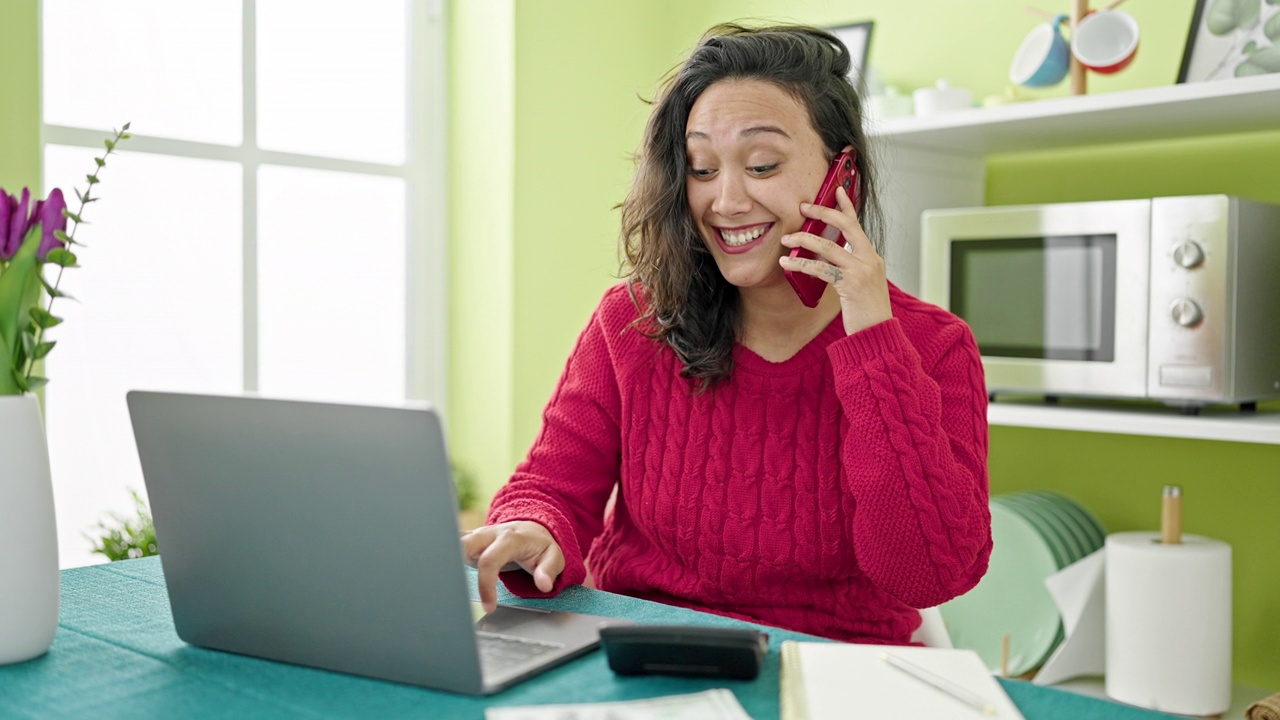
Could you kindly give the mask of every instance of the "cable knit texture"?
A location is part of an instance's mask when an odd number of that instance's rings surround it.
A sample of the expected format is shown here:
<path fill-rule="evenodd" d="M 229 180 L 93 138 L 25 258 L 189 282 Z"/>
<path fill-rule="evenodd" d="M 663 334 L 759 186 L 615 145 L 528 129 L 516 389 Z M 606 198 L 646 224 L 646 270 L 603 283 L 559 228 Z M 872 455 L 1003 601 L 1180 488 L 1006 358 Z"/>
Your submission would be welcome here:
<path fill-rule="evenodd" d="M 550 594 L 584 580 L 588 563 L 598 588 L 846 641 L 906 643 L 920 621 L 915 609 L 937 605 L 972 588 L 985 572 L 991 547 L 987 473 L 986 395 L 978 350 L 967 325 L 949 313 L 889 285 L 894 318 L 846 337 L 840 316 L 790 359 L 774 364 L 737 344 L 733 377 L 710 393 L 696 394 L 673 352 L 630 327 L 639 313 L 622 284 L 608 291 L 578 341 L 543 416 L 543 426 L 527 458 L 492 502 L 489 523 L 531 519 L 547 527 L 564 552 L 567 565 Z M 501 574 L 510 591 L 526 597 L 542 596 L 526 572 Z M 603 514 L 615 485 L 618 493 L 608 519 Z"/>

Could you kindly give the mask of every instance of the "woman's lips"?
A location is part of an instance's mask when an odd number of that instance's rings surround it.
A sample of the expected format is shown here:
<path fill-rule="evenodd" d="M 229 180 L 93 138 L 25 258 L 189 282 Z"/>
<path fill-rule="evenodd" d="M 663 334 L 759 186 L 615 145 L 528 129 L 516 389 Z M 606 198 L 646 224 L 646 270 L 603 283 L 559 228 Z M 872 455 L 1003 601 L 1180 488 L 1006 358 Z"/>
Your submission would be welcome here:
<path fill-rule="evenodd" d="M 741 254 L 749 251 L 758 246 L 773 228 L 774 223 L 770 222 L 730 228 L 713 227 L 713 233 L 722 251 L 728 254 Z M 725 234 L 739 234 L 752 232 L 758 229 L 759 235 L 747 242 L 731 246 L 725 238 Z"/>

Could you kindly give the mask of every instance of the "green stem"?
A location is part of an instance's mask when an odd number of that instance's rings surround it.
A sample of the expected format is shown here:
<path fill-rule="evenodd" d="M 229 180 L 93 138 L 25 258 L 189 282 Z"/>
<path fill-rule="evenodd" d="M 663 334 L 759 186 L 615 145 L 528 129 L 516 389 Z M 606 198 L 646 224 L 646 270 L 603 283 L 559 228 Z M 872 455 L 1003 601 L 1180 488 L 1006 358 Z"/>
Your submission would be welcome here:
<path fill-rule="evenodd" d="M 113 153 L 114 145 L 120 142 L 127 128 L 128 124 L 121 129 L 117 131 L 111 145 L 107 147 L 106 152 L 102 157 L 103 165 L 97 165 L 92 175 L 93 180 L 89 182 L 85 192 L 80 198 L 80 206 L 75 214 L 77 218 L 81 217 L 88 202 L 99 173 L 105 165 L 105 160 Z M 33 357 L 28 359 L 24 375 L 24 380 L 29 383 L 37 359 Z M 59 270 L 52 287 L 54 291 L 58 289 L 65 267 L 59 265 Z M 42 341 L 45 327 L 41 326 L 37 330 L 34 347 L 38 347 Z M 77 219 L 73 221 L 68 237 L 73 240 L 76 231 L 80 223 Z M 49 303 L 45 310 L 52 315 L 52 307 L 57 298 L 56 294 L 51 293 Z"/>

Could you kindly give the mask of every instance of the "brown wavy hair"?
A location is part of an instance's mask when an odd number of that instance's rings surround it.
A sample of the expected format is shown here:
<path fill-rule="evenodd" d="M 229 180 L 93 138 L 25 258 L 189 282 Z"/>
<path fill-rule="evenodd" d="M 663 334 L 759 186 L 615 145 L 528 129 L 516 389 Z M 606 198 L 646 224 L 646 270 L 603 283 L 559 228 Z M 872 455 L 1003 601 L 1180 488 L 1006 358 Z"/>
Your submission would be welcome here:
<path fill-rule="evenodd" d="M 847 78 L 852 63 L 849 52 L 836 36 L 818 28 L 796 25 L 750 28 L 732 23 L 710 28 L 685 62 L 668 76 L 655 102 L 637 158 L 637 169 L 630 191 L 621 205 L 621 250 L 624 257 L 623 275 L 642 315 L 636 325 L 644 334 L 670 347 L 682 362 L 681 376 L 698 380 L 698 390 L 705 390 L 730 377 L 733 369 L 733 346 L 742 331 L 738 289 L 724 279 L 696 228 L 686 197 L 686 125 L 693 103 L 711 84 L 728 79 L 752 79 L 776 84 L 805 107 L 830 160 L 847 144 L 855 149 L 863 206 L 859 221 L 882 256 L 881 221 L 858 94 Z"/>

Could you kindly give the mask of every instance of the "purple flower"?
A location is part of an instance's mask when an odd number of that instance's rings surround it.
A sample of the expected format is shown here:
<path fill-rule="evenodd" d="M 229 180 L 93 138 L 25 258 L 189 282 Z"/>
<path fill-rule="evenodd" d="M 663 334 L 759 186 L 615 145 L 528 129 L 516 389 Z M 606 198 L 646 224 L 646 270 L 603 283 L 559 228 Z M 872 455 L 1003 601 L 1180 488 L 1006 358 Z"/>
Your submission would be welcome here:
<path fill-rule="evenodd" d="M 8 261 L 14 253 L 10 248 L 8 239 L 10 219 L 16 210 L 16 200 L 0 187 L 0 261 Z"/>
<path fill-rule="evenodd" d="M 24 187 L 20 201 L 14 196 L 9 195 L 0 188 L 0 261 L 8 261 L 18 252 L 28 232 L 37 224 L 41 225 L 41 240 L 37 250 L 37 257 L 43 261 L 50 250 L 65 245 L 53 235 L 58 230 L 65 231 L 68 219 L 62 215 L 67 206 L 61 190 L 55 188 L 46 200 L 39 200 L 31 207 L 30 191 Z"/>
<path fill-rule="evenodd" d="M 55 231 L 65 231 L 67 224 L 67 219 L 62 212 L 67 208 L 61 189 L 55 188 L 50 193 L 47 199 L 38 205 L 36 211 L 32 213 L 32 218 L 38 218 L 42 228 L 41 240 L 37 250 L 37 258 L 43 261 L 51 249 L 64 247 L 65 243 L 55 237 Z"/>
<path fill-rule="evenodd" d="M 24 187 L 20 203 L 15 197 L 0 191 L 0 203 L 4 204 L 4 210 L 0 210 L 0 217 L 3 221 L 0 225 L 0 260 L 9 261 L 18 251 L 29 228 L 28 208 L 30 200 L 30 191 Z"/>

